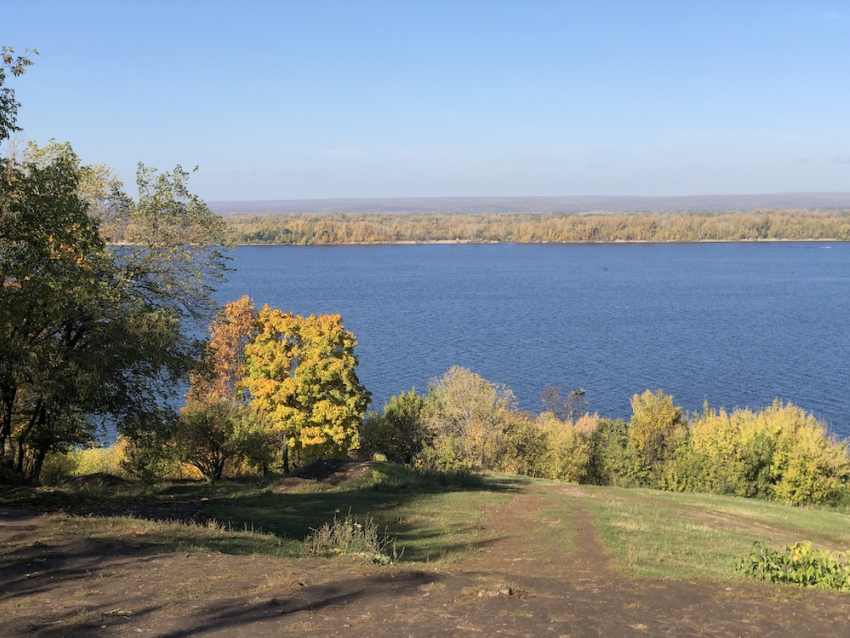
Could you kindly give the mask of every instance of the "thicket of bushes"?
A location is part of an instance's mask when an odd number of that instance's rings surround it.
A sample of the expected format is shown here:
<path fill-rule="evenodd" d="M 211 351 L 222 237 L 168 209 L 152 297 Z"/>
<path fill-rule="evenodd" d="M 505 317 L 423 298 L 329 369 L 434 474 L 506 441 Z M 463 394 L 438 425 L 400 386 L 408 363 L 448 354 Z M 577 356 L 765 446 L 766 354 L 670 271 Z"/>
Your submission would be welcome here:
<path fill-rule="evenodd" d="M 774 500 L 794 505 L 850 503 L 850 455 L 846 444 L 829 435 L 824 425 L 796 406 L 776 401 L 764 410 L 704 408 L 702 413 L 686 417 L 670 395 L 647 391 L 632 398 L 631 420 L 611 420 L 586 412 L 581 390 L 562 398 L 556 389 L 547 389 L 546 412 L 536 415 L 518 410 L 511 390 L 456 366 L 430 385 L 428 395 L 420 396 L 413 390 L 391 398 L 381 413 L 369 412 L 360 427 L 358 456 L 363 459 L 384 458 L 424 471 L 461 474 L 485 470 L 590 484 L 706 492 Z M 67 475 L 101 471 L 154 478 L 158 476 L 182 477 L 259 475 L 282 471 L 279 456 L 280 442 L 255 421 L 260 417 L 231 409 L 222 415 L 184 410 L 181 429 L 155 454 L 151 445 L 142 456 L 122 443 L 107 451 L 80 451 L 49 457 L 44 479 L 54 482 Z"/>
<path fill-rule="evenodd" d="M 422 397 L 412 391 L 393 398 L 380 414 L 370 413 L 361 430 L 361 456 L 383 453 L 391 460 L 442 470 L 488 470 L 582 483 L 704 492 L 768 499 L 791 504 L 836 504 L 850 497 L 850 458 L 846 444 L 829 435 L 823 424 L 794 405 L 777 402 L 762 410 L 736 409 L 731 412 L 705 407 L 704 412 L 687 418 L 669 395 L 647 391 L 632 398 L 632 415 L 629 421 L 604 419 L 595 414 L 553 409 L 536 416 L 517 410 L 511 391 L 462 368 L 453 368 Z"/>

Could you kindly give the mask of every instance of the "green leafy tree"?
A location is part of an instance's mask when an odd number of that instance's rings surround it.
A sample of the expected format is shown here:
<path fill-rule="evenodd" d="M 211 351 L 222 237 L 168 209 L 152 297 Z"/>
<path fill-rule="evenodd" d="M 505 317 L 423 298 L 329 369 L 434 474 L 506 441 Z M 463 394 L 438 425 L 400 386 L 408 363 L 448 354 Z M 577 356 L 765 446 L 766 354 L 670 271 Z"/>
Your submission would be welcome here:
<path fill-rule="evenodd" d="M 189 272 L 183 274 L 191 280 L 183 287 L 173 273 L 167 273 L 168 285 L 157 279 L 152 270 L 134 269 L 142 260 L 133 251 L 146 251 L 141 245 L 129 251 L 108 248 L 100 234 L 97 220 L 89 215 L 89 203 L 80 194 L 81 169 L 79 160 L 68 145 L 60 145 L 48 156 L 23 165 L 8 163 L 4 166 L 7 188 L 2 192 L 3 216 L 0 225 L 0 267 L 3 285 L 0 294 L 0 434 L 4 465 L 35 480 L 47 452 L 93 442 L 98 423 L 107 421 L 130 435 L 150 426 L 150 413 L 160 413 L 175 380 L 187 373 L 195 352 L 193 341 L 180 332 L 183 313 L 170 294 L 157 295 L 154 283 L 183 290 L 181 304 L 207 301 Z"/>
<path fill-rule="evenodd" d="M 148 170 L 140 171 L 140 197 L 137 202 L 123 194 L 108 172 L 83 166 L 69 145 L 52 143 L 42 149 L 32 145 L 21 158 L 0 159 L 0 418 L 0 459 L 4 468 L 36 480 L 47 452 L 92 443 L 100 423 L 108 423 L 139 442 L 170 420 L 166 402 L 176 380 L 187 374 L 197 347 L 181 330 L 184 321 L 199 318 L 210 305 L 210 284 L 224 269 L 223 255 L 215 248 L 221 241 L 222 222 L 186 189 L 187 173 L 181 169 L 159 176 Z M 115 210 L 115 217 L 136 223 L 133 245 L 109 247 L 104 240 L 95 210 Z M 17 106 L 12 93 L 3 92 L 1 134 L 14 131 Z M 17 76 L 26 65 L 4 50 L 1 86 L 8 70 Z"/>
<path fill-rule="evenodd" d="M 257 337 L 245 347 L 246 378 L 242 382 L 259 412 L 284 439 L 284 470 L 289 471 L 290 463 L 299 464 L 308 460 L 328 456 L 344 456 L 357 447 L 359 427 L 369 403 L 369 394 L 356 375 L 357 358 L 354 352 L 356 341 L 353 334 L 344 329 L 339 315 L 298 316 L 265 306 L 257 317 Z"/>
<path fill-rule="evenodd" d="M 215 481 L 221 478 L 227 463 L 238 460 L 248 460 L 261 466 L 270 460 L 268 434 L 249 406 L 224 399 L 212 399 L 201 403 L 189 403 L 181 410 L 173 442 L 179 460 L 190 463 L 199 470 L 203 477 L 209 481 Z"/>

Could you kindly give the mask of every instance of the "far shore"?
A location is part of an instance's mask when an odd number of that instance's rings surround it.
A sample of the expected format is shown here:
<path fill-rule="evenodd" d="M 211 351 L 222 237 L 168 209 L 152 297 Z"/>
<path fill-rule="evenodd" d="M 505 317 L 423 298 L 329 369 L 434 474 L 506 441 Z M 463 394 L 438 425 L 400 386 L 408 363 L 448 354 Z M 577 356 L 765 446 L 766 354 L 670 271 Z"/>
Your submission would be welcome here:
<path fill-rule="evenodd" d="M 592 245 L 647 244 L 722 244 L 787 243 L 845 243 L 849 240 L 835 239 L 784 239 L 768 238 L 770 239 L 710 240 L 694 240 L 690 241 L 674 240 L 663 241 L 657 240 L 623 240 L 601 241 L 541 242 L 487 241 L 461 239 L 449 240 L 409 241 L 379 242 L 346 242 L 299 244 L 275 243 L 236 243 L 234 247 L 299 247 L 362 246 L 396 246 L 419 245 L 497 245 L 506 244 L 529 245 Z"/>

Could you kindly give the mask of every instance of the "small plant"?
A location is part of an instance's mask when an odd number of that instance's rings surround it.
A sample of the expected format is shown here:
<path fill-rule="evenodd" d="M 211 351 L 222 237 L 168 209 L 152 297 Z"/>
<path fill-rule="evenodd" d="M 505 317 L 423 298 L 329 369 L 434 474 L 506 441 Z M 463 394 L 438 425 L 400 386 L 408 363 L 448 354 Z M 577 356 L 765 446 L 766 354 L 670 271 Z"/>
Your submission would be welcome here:
<path fill-rule="evenodd" d="M 383 565 L 397 562 L 403 553 L 397 551 L 396 541 L 385 534 L 381 534 L 373 519 L 367 516 L 361 523 L 349 512 L 342 520 L 335 516 L 332 523 L 326 523 L 318 529 L 312 529 L 305 541 L 305 548 L 311 554 L 324 556 L 337 554 L 350 556 L 355 559 Z"/>
<path fill-rule="evenodd" d="M 742 558 L 736 567 L 736 571 L 754 578 L 776 582 L 790 583 L 805 587 L 850 592 L 850 563 L 845 553 L 837 552 L 829 552 L 815 548 L 807 541 L 787 546 L 781 551 L 774 550 L 766 543 L 756 542 L 748 555 Z"/>

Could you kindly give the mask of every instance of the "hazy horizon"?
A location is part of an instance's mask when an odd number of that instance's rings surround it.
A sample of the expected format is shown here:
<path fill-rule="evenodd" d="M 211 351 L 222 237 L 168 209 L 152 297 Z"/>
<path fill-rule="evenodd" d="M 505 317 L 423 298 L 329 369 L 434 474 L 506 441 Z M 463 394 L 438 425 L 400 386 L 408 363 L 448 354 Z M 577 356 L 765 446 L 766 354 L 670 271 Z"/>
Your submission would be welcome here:
<path fill-rule="evenodd" d="M 353 213 L 395 213 L 400 212 L 423 213 L 473 213 L 528 212 L 532 213 L 629 212 L 714 211 L 768 209 L 850 209 L 850 192 L 842 193 L 786 193 L 733 195 L 723 194 L 674 197 L 640 196 L 546 196 L 506 197 L 467 196 L 445 197 L 351 198 L 278 199 L 262 200 L 212 200 L 207 202 L 210 209 L 219 214 L 306 213 L 332 212 Z"/>

